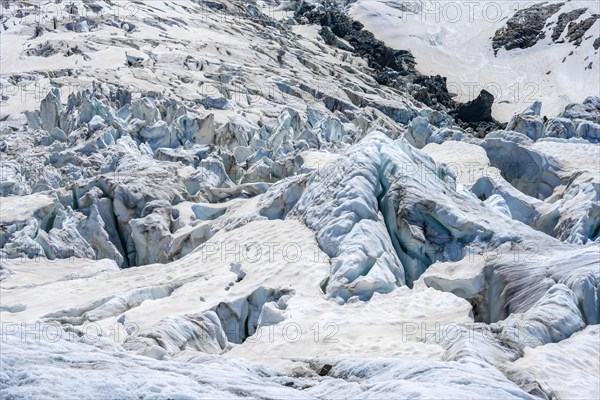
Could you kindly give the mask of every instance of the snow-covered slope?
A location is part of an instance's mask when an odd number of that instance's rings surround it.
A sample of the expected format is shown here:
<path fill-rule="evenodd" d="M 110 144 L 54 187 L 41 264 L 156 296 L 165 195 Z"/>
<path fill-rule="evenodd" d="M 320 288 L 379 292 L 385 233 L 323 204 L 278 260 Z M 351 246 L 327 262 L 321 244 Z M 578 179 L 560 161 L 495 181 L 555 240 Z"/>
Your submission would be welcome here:
<path fill-rule="evenodd" d="M 416 74 L 409 53 L 388 49 L 352 20 L 311 24 L 307 16 L 340 15 L 344 7 L 320 2 L 245 2 L 220 0 L 160 2 L 19 3 L 3 8 L 1 41 L 2 73 L 0 188 L 0 391 L 3 398 L 521 398 L 594 398 L 599 396 L 600 248 L 600 97 L 590 96 L 543 119 L 539 103 L 521 107 L 504 130 L 478 132 L 459 123 L 439 79 Z M 357 1 L 349 13 L 360 19 L 359 10 L 381 6 Z"/>
<path fill-rule="evenodd" d="M 508 121 L 514 113 L 521 111 L 534 101 L 543 100 L 543 115 L 555 116 L 569 103 L 581 102 L 586 96 L 600 95 L 600 20 L 593 16 L 600 14 L 599 2 L 586 0 L 534 2 L 486 1 L 475 2 L 462 0 L 449 2 L 432 0 L 403 1 L 391 0 L 358 0 L 350 5 L 350 14 L 389 46 L 399 49 L 408 49 L 414 54 L 418 70 L 427 74 L 439 74 L 448 78 L 449 91 L 457 94 L 459 101 L 468 101 L 476 97 L 481 89 L 486 89 L 495 96 L 494 115 L 499 120 Z M 509 28 L 520 42 L 513 45 L 494 47 L 494 37 L 506 36 L 507 22 L 522 25 Z M 541 13 L 538 5 L 543 3 L 552 11 Z"/>

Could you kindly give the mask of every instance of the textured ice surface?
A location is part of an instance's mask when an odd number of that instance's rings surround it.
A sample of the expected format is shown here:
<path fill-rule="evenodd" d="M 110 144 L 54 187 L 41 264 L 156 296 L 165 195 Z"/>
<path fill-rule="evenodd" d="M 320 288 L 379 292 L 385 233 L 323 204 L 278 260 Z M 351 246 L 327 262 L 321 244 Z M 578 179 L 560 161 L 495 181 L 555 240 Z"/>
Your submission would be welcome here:
<path fill-rule="evenodd" d="M 0 120 L 0 315 L 2 326 L 0 389 L 6 398 L 597 398 L 599 394 L 600 250 L 599 147 L 600 99 L 574 85 L 569 90 L 526 107 L 501 102 L 497 110 L 526 110 L 513 116 L 506 130 L 482 135 L 460 128 L 446 112 L 425 107 L 402 86 L 380 84 L 382 78 L 342 40 L 329 45 L 319 34 L 320 28 L 291 18 L 294 2 L 251 2 L 136 2 L 136 21 L 113 17 L 114 1 L 59 6 L 66 12 L 78 7 L 98 16 L 72 16 L 53 25 L 54 3 L 45 5 L 48 16 L 36 29 L 33 6 L 23 1 L 8 9 L 1 39 L 3 99 Z M 388 41 L 386 25 L 397 18 L 398 2 L 355 2 L 350 12 Z M 469 35 L 460 32 L 460 24 L 447 24 L 433 37 L 427 24 L 418 27 L 417 36 L 451 48 L 450 38 L 488 37 L 479 20 Z M 585 38 L 576 54 L 547 78 L 557 79 L 589 50 L 591 39 Z M 50 83 L 58 88 L 23 97 L 11 86 L 18 82 L 27 90 Z M 570 97 L 572 89 L 588 99 L 548 114 Z M 553 56 L 574 45 L 555 43 L 548 54 Z M 71 90 L 69 78 L 95 84 Z M 513 60 L 501 49 L 497 65 Z M 470 74 L 468 67 L 449 72 Z M 527 60 L 531 51 L 513 57 Z M 387 70 L 386 78 L 403 80 Z"/>

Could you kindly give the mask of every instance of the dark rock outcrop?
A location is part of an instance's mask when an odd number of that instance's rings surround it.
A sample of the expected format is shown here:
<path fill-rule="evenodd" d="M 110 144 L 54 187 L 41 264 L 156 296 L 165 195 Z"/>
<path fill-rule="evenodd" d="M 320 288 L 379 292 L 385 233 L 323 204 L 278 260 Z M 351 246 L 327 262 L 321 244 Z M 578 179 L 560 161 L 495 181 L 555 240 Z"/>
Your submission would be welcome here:
<path fill-rule="evenodd" d="M 416 69 L 416 63 L 411 52 L 407 50 L 397 50 L 389 47 L 383 42 L 375 38 L 372 33 L 364 29 L 363 25 L 347 16 L 337 3 L 332 2 L 320 7 L 302 2 L 295 12 L 295 19 L 300 23 L 308 23 L 322 25 L 320 33 L 326 44 L 335 45 L 338 37 L 351 45 L 355 54 L 367 60 L 369 65 L 373 70 L 372 75 L 379 84 L 392 87 L 407 92 L 416 100 L 434 109 L 450 113 L 458 118 L 457 123 L 465 128 L 471 128 L 483 133 L 501 129 L 503 125 L 494 120 L 491 115 L 491 109 L 494 99 L 493 95 L 484 90 L 475 100 L 465 104 L 457 103 L 447 88 L 446 78 L 439 75 L 433 76 L 422 75 Z"/>
<path fill-rule="evenodd" d="M 579 22 L 571 22 L 568 27 L 567 34 L 567 38 L 570 43 L 574 43 L 577 47 L 580 45 L 584 38 L 585 33 L 593 26 L 596 20 L 600 18 L 600 14 L 595 14 Z"/>
<path fill-rule="evenodd" d="M 548 18 L 560 10 L 564 3 L 544 5 L 543 3 L 534 5 L 530 7 L 519 11 L 507 21 L 506 26 L 496 31 L 495 35 L 492 40 L 492 46 L 495 52 L 502 48 L 509 50 L 519 48 L 523 49 L 531 47 L 545 37 L 544 28 Z"/>
<path fill-rule="evenodd" d="M 560 37 L 569 23 L 578 19 L 588 8 L 580 8 L 582 9 L 578 9 L 565 13 L 561 13 L 559 16 L 551 37 L 554 42 L 557 42 Z"/>
<path fill-rule="evenodd" d="M 456 105 L 447 89 L 446 78 L 439 76 L 428 76 L 418 73 L 415 68 L 416 63 L 411 52 L 407 50 L 397 50 L 386 46 L 384 42 L 376 39 L 372 33 L 366 30 L 360 22 L 354 21 L 349 17 L 334 3 L 328 3 L 323 7 L 318 7 L 303 2 L 295 12 L 295 19 L 301 23 L 317 24 L 322 26 L 320 33 L 326 44 L 338 46 L 338 38 L 342 39 L 352 47 L 353 53 L 367 60 L 369 66 L 374 70 L 373 77 L 379 84 L 405 90 L 417 100 L 428 106 L 444 111 L 453 109 Z"/>
<path fill-rule="evenodd" d="M 306 18 L 307 22 L 329 28 L 321 31 L 322 36 L 326 43 L 331 44 L 335 43 L 331 33 L 340 38 L 344 39 L 355 49 L 355 53 L 368 61 L 370 67 L 378 70 L 386 68 L 390 68 L 391 70 L 406 74 L 415 72 L 415 64 L 413 56 L 409 51 L 403 50 L 395 50 L 387 46 L 381 41 L 375 38 L 371 32 L 364 30 L 362 24 L 349 18 L 345 13 L 334 6 L 323 8 L 317 8 L 306 4 L 296 12 L 296 19 Z"/>
<path fill-rule="evenodd" d="M 475 121 L 493 122 L 491 111 L 494 100 L 494 96 L 485 90 L 482 90 L 476 99 L 458 106 L 456 110 L 456 116 L 465 122 L 477 122 Z"/>

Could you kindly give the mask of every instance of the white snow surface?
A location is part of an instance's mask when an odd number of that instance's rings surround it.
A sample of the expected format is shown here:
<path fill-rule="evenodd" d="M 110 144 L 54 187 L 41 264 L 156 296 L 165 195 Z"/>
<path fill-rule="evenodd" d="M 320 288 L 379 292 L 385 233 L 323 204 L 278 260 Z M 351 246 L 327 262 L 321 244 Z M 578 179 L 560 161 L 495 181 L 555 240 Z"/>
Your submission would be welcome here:
<path fill-rule="evenodd" d="M 594 49 L 592 45 L 600 33 L 600 19 L 596 21 L 585 35 L 586 39 L 578 47 L 569 42 L 553 43 L 551 36 L 553 25 L 546 29 L 546 37 L 541 39 L 532 47 L 526 49 L 500 50 L 495 56 L 490 38 L 517 12 L 540 2 L 482 1 L 474 2 L 465 0 L 449 1 L 425 0 L 410 1 L 384 0 L 358 0 L 350 6 L 350 15 L 361 23 L 378 38 L 394 49 L 409 49 L 415 57 L 418 70 L 429 75 L 441 75 L 447 77 L 450 91 L 456 94 L 459 101 L 468 101 L 474 99 L 481 89 L 486 89 L 496 97 L 493 114 L 499 120 L 506 121 L 535 101 L 543 100 L 543 115 L 555 116 L 569 103 L 581 102 L 587 95 L 600 95 L 600 49 Z M 548 19 L 548 24 L 556 22 L 560 14 L 585 7 L 587 11 L 577 19 L 577 22 L 600 12 L 600 4 L 594 1 L 580 0 L 567 1 L 551 0 L 545 4 L 563 4 L 559 11 Z M 593 62 L 592 69 L 586 68 L 589 62 Z"/>
<path fill-rule="evenodd" d="M 600 99 L 594 91 L 599 64 L 579 75 L 568 68 L 583 66 L 582 55 L 594 56 L 588 38 L 563 65 L 555 60 L 571 45 L 540 43 L 525 51 L 491 53 L 489 38 L 498 27 L 478 20 L 472 24 L 417 24 L 411 18 L 398 29 L 399 2 L 359 0 L 349 6 L 350 14 L 391 47 L 412 50 L 423 73 L 439 73 L 464 84 L 467 78 L 486 82 L 492 74 L 503 88 L 537 78 L 554 67 L 539 94 L 550 120 L 544 121 L 534 105 L 500 103 L 494 111 L 498 118 L 513 116 L 509 128 L 480 138 L 454 124 L 450 115 L 429 109 L 398 89 L 378 84 L 366 62 L 347 50 L 324 43 L 317 27 L 292 21 L 294 2 L 206 1 L 131 2 L 135 16 L 113 16 L 116 2 L 77 3 L 79 14 L 53 22 L 52 16 L 72 10 L 66 3 L 40 2 L 46 14 L 40 35 L 35 35 L 35 7 L 23 1 L 5 12 L 0 42 L 3 94 L 0 127 L 0 397 L 10 399 L 49 398 L 118 399 L 277 398 L 468 399 L 599 398 L 600 392 Z M 15 83 L 30 89 L 52 83 L 40 96 L 22 96 Z M 563 10 L 575 9 L 581 2 L 572 1 Z M 110 14 L 93 12 L 94 4 Z M 81 92 L 81 84 L 96 83 Z"/>

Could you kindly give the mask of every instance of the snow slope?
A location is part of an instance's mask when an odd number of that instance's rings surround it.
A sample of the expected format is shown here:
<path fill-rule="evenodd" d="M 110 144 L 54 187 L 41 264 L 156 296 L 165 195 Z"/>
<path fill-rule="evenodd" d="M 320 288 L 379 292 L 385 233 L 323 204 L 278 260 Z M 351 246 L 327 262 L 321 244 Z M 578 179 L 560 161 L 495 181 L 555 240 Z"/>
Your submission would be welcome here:
<path fill-rule="evenodd" d="M 496 97 L 493 113 L 495 118 L 506 122 L 516 113 L 520 112 L 534 101 L 543 100 L 543 115 L 552 116 L 557 114 L 569 103 L 581 102 L 585 97 L 600 94 L 600 49 L 592 47 L 594 40 L 600 36 L 600 20 L 596 20 L 586 33 L 582 44 L 578 46 L 568 42 L 554 43 L 551 37 L 553 27 L 545 28 L 547 35 L 530 48 L 509 50 L 501 49 L 495 56 L 491 37 L 517 12 L 539 2 L 484 1 L 480 2 L 459 1 L 443 2 L 431 0 L 408 1 L 384 0 L 359 0 L 351 4 L 349 14 L 389 46 L 398 49 L 409 49 L 415 57 L 418 69 L 425 74 L 437 74 L 447 77 L 450 92 L 456 93 L 459 101 L 468 101 L 476 97 L 481 89 L 486 89 Z M 576 21 L 580 21 L 600 12 L 600 5 L 594 1 L 578 1 L 562 2 L 552 0 L 547 4 L 563 4 L 559 11 L 548 19 L 548 24 L 555 23 L 560 14 L 583 8 L 587 10 Z M 591 62 L 593 68 L 587 68 Z"/>

